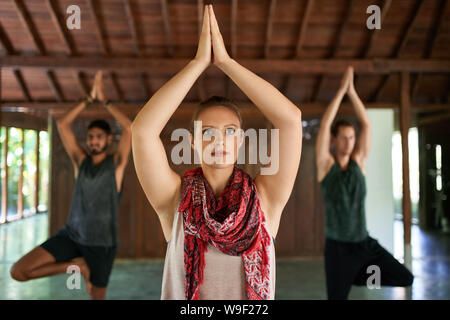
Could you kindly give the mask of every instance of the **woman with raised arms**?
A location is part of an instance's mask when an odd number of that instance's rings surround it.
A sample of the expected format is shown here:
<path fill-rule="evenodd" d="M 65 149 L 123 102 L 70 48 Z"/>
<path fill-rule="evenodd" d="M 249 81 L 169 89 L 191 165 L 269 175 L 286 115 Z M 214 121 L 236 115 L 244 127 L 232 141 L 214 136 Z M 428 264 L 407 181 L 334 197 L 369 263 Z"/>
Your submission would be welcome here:
<path fill-rule="evenodd" d="M 228 56 L 211 4 L 205 8 L 202 30 L 195 58 L 155 93 L 138 114 L 132 125 L 132 150 L 138 178 L 149 201 L 158 215 L 165 238 L 168 243 L 162 283 L 162 299 L 275 299 L 275 260 L 274 243 L 283 210 L 290 196 L 297 173 L 301 154 L 302 138 L 301 110 L 272 86 Z M 197 79 L 212 62 L 228 76 L 248 97 L 279 132 L 279 167 L 276 173 L 269 175 L 258 174 L 255 179 L 236 166 L 237 152 L 243 141 L 241 116 L 236 105 L 226 98 L 214 97 L 200 104 L 195 113 L 193 120 L 202 122 L 191 136 L 191 144 L 194 149 L 194 139 L 201 138 L 200 149 L 194 151 L 203 155 L 200 167 L 188 171 L 181 177 L 170 168 L 160 133 Z M 205 157 L 213 160 L 205 161 Z"/>

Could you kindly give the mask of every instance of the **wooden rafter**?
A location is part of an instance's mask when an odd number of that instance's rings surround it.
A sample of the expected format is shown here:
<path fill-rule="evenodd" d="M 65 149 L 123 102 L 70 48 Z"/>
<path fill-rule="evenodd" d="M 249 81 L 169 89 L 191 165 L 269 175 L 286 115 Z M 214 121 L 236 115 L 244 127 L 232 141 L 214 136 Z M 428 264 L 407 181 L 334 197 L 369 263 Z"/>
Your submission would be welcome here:
<path fill-rule="evenodd" d="M 239 59 L 239 63 L 256 73 L 267 73 L 302 74 L 306 73 L 327 74 L 342 74 L 349 65 L 353 65 L 356 73 L 385 74 L 404 71 L 413 72 L 450 73 L 450 59 L 310 59 L 306 60 L 294 59 L 285 60 L 281 59 Z M 78 56 L 74 57 L 54 56 L 15 56 L 11 55 L 2 57 L 2 66 L 13 68 L 60 69 L 76 69 L 81 71 L 102 69 L 107 70 L 135 72 L 150 72 L 154 75 L 168 75 L 180 71 L 191 59 L 166 58 L 158 59 L 115 57 L 94 57 Z M 223 74 L 216 68 L 209 68 L 206 74 Z"/>
<path fill-rule="evenodd" d="M 237 22 L 238 4 L 238 0 L 232 0 L 231 5 L 231 38 L 230 36 L 231 42 L 231 48 L 230 52 L 233 59 L 237 59 Z M 233 84 L 232 80 L 228 77 L 226 77 L 225 84 L 225 93 L 226 97 L 232 99 L 231 93 L 232 93 L 231 89 L 232 89 Z"/>
<path fill-rule="evenodd" d="M 370 36 L 369 36 L 367 44 L 363 47 L 361 54 L 359 56 L 360 58 L 364 58 L 368 57 L 373 47 L 373 45 L 378 37 L 380 33 L 381 29 L 375 29 L 371 31 L 370 32 Z M 383 23 L 392 3 L 392 0 L 385 0 L 380 14 L 381 23 Z"/>
<path fill-rule="evenodd" d="M 73 107 L 76 101 L 54 102 L 47 102 L 43 101 L 35 102 L 3 101 L 1 109 L 5 112 L 15 112 L 24 108 L 44 111 L 53 110 L 59 110 L 63 112 Z M 450 110 L 450 103 L 431 103 L 427 104 L 411 104 L 410 106 L 411 110 L 423 112 L 448 111 Z M 301 106 L 302 112 L 305 111 L 306 113 L 319 115 L 323 113 L 327 107 L 327 103 L 305 103 L 302 101 L 293 101 L 294 104 Z M 142 101 L 140 102 L 118 102 L 116 105 L 119 109 L 134 112 L 138 112 L 146 101 Z M 399 103 L 385 103 L 379 102 L 369 103 L 371 102 L 365 104 L 366 108 L 371 109 L 399 109 Z M 181 107 L 177 109 L 178 114 L 191 114 L 198 105 L 198 101 L 187 101 L 182 103 Z M 247 101 L 236 101 L 241 111 L 245 114 L 254 114 L 252 110 L 255 112 L 259 112 L 257 108 L 251 103 Z M 343 102 L 341 108 L 352 110 L 352 104 Z M 96 108 L 95 103 L 92 108 Z M 101 109 L 100 105 L 98 108 Z"/>
<path fill-rule="evenodd" d="M 48 70 L 46 71 L 46 75 L 49 85 L 53 92 L 56 98 L 56 100 L 60 102 L 65 100 L 63 94 L 56 78 L 53 72 L 52 72 Z"/>
<path fill-rule="evenodd" d="M 338 51 L 341 46 L 344 33 L 348 26 L 349 25 L 353 7 L 354 7 L 355 0 L 349 0 L 348 7 L 348 9 L 347 9 L 342 23 L 337 34 L 337 38 L 336 43 L 333 48 L 329 56 L 329 58 L 335 58 Z M 318 98 L 323 86 L 324 80 L 324 76 L 322 75 L 321 74 L 313 92 L 312 98 L 311 100 L 316 102 Z"/>
<path fill-rule="evenodd" d="M 35 47 L 39 54 L 44 55 L 46 54 L 46 50 L 44 45 L 38 33 L 37 32 L 38 28 L 34 24 L 29 13 L 24 4 L 21 0 L 12 0 L 19 18 L 22 24 L 33 43 Z"/>
<path fill-rule="evenodd" d="M 174 52 L 172 34 L 170 19 L 169 16 L 168 5 L 167 0 L 160 0 L 161 4 L 161 8 L 164 25 L 164 29 L 166 34 L 167 44 L 168 55 L 171 57 L 173 56 L 173 50 Z"/>
<path fill-rule="evenodd" d="M 438 122 L 447 121 L 450 119 L 450 111 L 445 111 L 438 114 L 434 114 L 429 116 L 421 116 L 419 120 L 419 125 L 426 125 L 433 124 Z"/>
<path fill-rule="evenodd" d="M 139 78 L 140 80 L 141 86 L 143 91 L 144 97 L 149 98 L 150 98 L 151 94 L 151 92 L 148 85 L 148 81 L 147 76 L 145 73 L 141 73 Z"/>
<path fill-rule="evenodd" d="M 89 90 L 86 84 L 83 79 L 82 73 L 75 70 L 73 73 L 74 77 L 79 88 L 82 96 L 86 96 L 89 94 Z"/>
<path fill-rule="evenodd" d="M 46 50 L 44 45 L 37 31 L 37 28 L 32 20 L 30 15 L 24 4 L 21 0 L 13 0 L 17 13 L 23 25 L 34 44 L 36 49 L 40 55 L 46 55 Z M 55 95 L 57 101 L 63 101 L 62 93 L 58 86 L 56 77 L 51 70 L 46 70 L 46 76 L 49 82 L 49 86 Z M 31 100 L 30 95 L 23 78 L 18 70 L 16 70 L 15 75 L 24 95 L 28 101 Z M 51 15 L 56 25 L 57 29 L 60 28 L 59 22 L 57 18 L 56 13 L 52 4 L 51 1 L 47 0 L 47 4 L 50 10 Z M 69 52 L 72 52 L 69 46 Z M 64 36 L 62 37 L 67 40 Z M 60 31 L 64 34 L 62 30 Z"/>
<path fill-rule="evenodd" d="M 273 24 L 276 7 L 277 1 L 275 0 L 271 0 L 270 3 L 268 18 L 265 37 L 264 52 L 264 58 L 268 58 L 269 56 L 270 46 L 270 42 L 272 37 L 273 29 Z"/>
<path fill-rule="evenodd" d="M 15 54 L 15 51 L 13 46 L 8 36 L 4 30 L 0 22 L 0 45 L 3 51 L 10 55 L 13 54 Z"/>
<path fill-rule="evenodd" d="M 306 5 L 301 23 L 298 35 L 295 53 L 295 58 L 299 58 L 301 55 L 308 25 L 315 0 L 307 0 Z"/>
<path fill-rule="evenodd" d="M 237 58 L 237 20 L 238 4 L 238 0 L 232 0 L 231 7 L 231 54 L 232 58 Z"/>
<path fill-rule="evenodd" d="M 60 37 L 64 44 L 66 53 L 69 55 L 71 55 L 75 54 L 75 50 L 74 47 L 69 39 L 67 34 L 65 33 L 65 29 L 63 29 L 60 22 L 58 18 L 57 11 L 54 4 L 52 0 L 46 0 L 46 4 L 48 8 L 51 18 L 56 29 Z"/>
<path fill-rule="evenodd" d="M 15 75 L 16 80 L 20 87 L 24 97 L 26 101 L 32 101 L 31 96 L 28 89 L 26 84 L 20 71 L 21 70 L 14 69 L 13 71 L 14 77 Z"/>
<path fill-rule="evenodd" d="M 359 58 L 363 59 L 368 58 L 375 42 L 378 37 L 380 33 L 381 29 L 375 29 L 371 31 L 370 30 L 370 35 L 367 43 L 363 48 L 360 55 L 359 54 Z M 382 23 L 384 23 L 385 19 L 390 8 L 392 3 L 392 0 L 385 0 L 382 7 L 380 16 L 381 22 Z M 354 81 L 354 85 L 357 89 L 359 88 L 359 84 L 360 78 L 358 75 L 355 75 Z"/>
<path fill-rule="evenodd" d="M 314 0 L 307 0 L 303 14 L 299 30 L 298 35 L 295 52 L 292 59 L 296 59 L 300 58 L 302 53 L 304 41 L 305 41 L 306 33 L 311 14 L 314 4 Z M 285 76 L 282 82 L 280 90 L 283 94 L 287 95 L 293 76 L 289 75 Z"/>
<path fill-rule="evenodd" d="M 143 56 L 143 53 L 139 44 L 139 40 L 138 29 L 136 21 L 134 17 L 133 12 L 131 5 L 130 0 L 123 0 L 124 2 L 125 10 L 133 42 L 135 53 L 138 56 Z M 149 97 L 148 92 L 148 90 L 146 84 L 146 78 L 145 74 L 141 73 L 139 76 L 141 83 L 142 88 L 147 97 Z"/>
<path fill-rule="evenodd" d="M 94 22 L 95 30 L 100 46 L 102 53 L 105 56 L 109 54 L 109 47 L 105 39 L 105 37 L 103 33 L 103 30 L 100 24 L 100 20 L 96 13 L 96 12 L 93 0 L 86 0 L 89 8 L 90 14 Z"/>
<path fill-rule="evenodd" d="M 203 16 L 204 4 L 204 0 L 197 0 L 197 14 L 198 32 L 198 33 L 199 38 L 201 33 L 202 27 Z"/>
<path fill-rule="evenodd" d="M 423 6 L 426 2 L 421 0 L 417 0 L 414 7 L 413 12 L 409 21 L 408 22 L 400 40 L 399 43 L 393 53 L 392 58 L 398 58 L 401 54 L 405 47 L 409 37 L 419 16 L 418 14 Z M 372 96 L 371 101 L 378 101 L 380 97 L 383 88 L 388 82 L 390 78 L 390 74 L 382 77 L 382 80 L 380 84 L 377 88 Z"/>
<path fill-rule="evenodd" d="M 110 72 L 109 74 L 111 81 L 112 82 L 116 97 L 117 97 L 117 101 L 122 102 L 124 101 L 124 96 L 119 84 L 117 77 L 117 76 L 114 72 Z"/>
<path fill-rule="evenodd" d="M 133 45 L 135 50 L 135 54 L 138 56 L 142 56 L 142 54 L 139 43 L 139 39 L 138 35 L 136 22 L 134 18 L 132 9 L 131 4 L 129 0 L 123 0 L 125 11 L 131 34 L 133 41 Z"/>
<path fill-rule="evenodd" d="M 446 0 L 440 0 L 439 4 L 436 9 L 436 19 L 434 19 L 435 22 L 432 27 L 430 32 L 430 36 L 427 42 L 426 48 L 422 58 L 432 58 L 433 52 L 437 43 L 438 36 L 442 31 L 442 27 L 445 20 L 444 18 L 445 16 L 444 14 L 447 10 L 449 6 L 450 1 Z M 418 73 L 413 81 L 411 97 L 413 101 L 417 91 L 422 78 L 422 73 Z"/>

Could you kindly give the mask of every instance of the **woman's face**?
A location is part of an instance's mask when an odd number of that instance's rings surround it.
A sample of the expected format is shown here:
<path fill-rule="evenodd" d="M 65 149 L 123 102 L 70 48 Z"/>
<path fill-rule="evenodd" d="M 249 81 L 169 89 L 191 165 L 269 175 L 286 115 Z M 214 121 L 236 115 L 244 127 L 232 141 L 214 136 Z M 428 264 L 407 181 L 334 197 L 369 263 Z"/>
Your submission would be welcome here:
<path fill-rule="evenodd" d="M 194 132 L 194 139 L 198 139 L 196 145 L 201 146 L 202 158 L 202 166 L 206 165 L 215 168 L 224 168 L 234 164 L 237 160 L 238 152 L 243 136 L 238 116 L 231 109 L 221 106 L 214 106 L 201 111 L 198 115 L 196 121 L 201 121 L 201 126 L 197 125 Z M 199 152 L 194 145 L 193 145 L 195 152 Z"/>

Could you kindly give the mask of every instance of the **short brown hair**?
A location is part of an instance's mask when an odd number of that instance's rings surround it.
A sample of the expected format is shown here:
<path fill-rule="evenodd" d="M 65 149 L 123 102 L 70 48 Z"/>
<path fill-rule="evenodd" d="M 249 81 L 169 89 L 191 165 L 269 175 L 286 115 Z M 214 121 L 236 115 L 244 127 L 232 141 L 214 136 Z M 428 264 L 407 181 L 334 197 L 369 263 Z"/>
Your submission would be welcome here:
<path fill-rule="evenodd" d="M 239 108 L 235 102 L 227 98 L 219 96 L 213 96 L 203 101 L 196 108 L 192 117 L 190 125 L 190 130 L 192 134 L 194 130 L 194 123 L 197 119 L 199 114 L 206 109 L 213 107 L 222 106 L 227 108 L 235 113 L 239 120 L 241 129 L 243 125 L 243 121 L 240 112 Z"/>
<path fill-rule="evenodd" d="M 340 126 L 341 127 L 352 127 L 355 129 L 354 125 L 349 121 L 344 119 L 340 119 L 333 124 L 331 128 L 331 133 L 333 137 L 336 137 L 338 134 Z"/>

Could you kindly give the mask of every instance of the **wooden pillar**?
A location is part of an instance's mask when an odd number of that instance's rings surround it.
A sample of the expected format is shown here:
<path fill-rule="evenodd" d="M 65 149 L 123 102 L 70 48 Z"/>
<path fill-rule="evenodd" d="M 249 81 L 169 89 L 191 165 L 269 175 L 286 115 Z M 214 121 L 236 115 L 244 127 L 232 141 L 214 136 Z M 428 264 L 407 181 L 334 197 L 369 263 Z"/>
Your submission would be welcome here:
<path fill-rule="evenodd" d="M 40 152 L 39 148 L 40 140 L 40 132 L 39 130 L 35 132 L 37 133 L 36 140 L 36 148 L 35 146 L 36 161 L 35 182 L 35 188 L 34 199 L 35 213 L 38 213 L 39 199 L 40 180 L 39 178 L 40 170 L 39 172 L 40 158 Z"/>
<path fill-rule="evenodd" d="M 8 177 L 7 154 L 8 150 L 9 132 L 8 127 L 5 127 L 5 138 L 3 146 L 3 168 L 0 168 L 4 171 L 4 175 L 2 178 L 2 195 L 1 212 L 1 216 L 0 223 L 2 223 L 6 222 L 7 213 L 8 193 L 7 191 L 8 187 Z"/>
<path fill-rule="evenodd" d="M 402 146 L 402 166 L 403 190 L 402 207 L 403 215 L 404 237 L 405 251 L 411 242 L 411 222 L 412 218 L 411 203 L 410 191 L 409 168 L 408 134 L 410 122 L 410 108 L 411 104 L 410 97 L 410 74 L 407 72 L 402 72 L 400 76 L 400 86 L 401 90 L 400 97 L 400 127 Z"/>
<path fill-rule="evenodd" d="M 17 215 L 20 220 L 23 216 L 23 176 L 25 157 L 25 130 L 21 128 L 22 134 L 21 147 L 22 149 L 21 160 L 19 177 L 18 186 L 18 196 L 17 211 Z"/>

